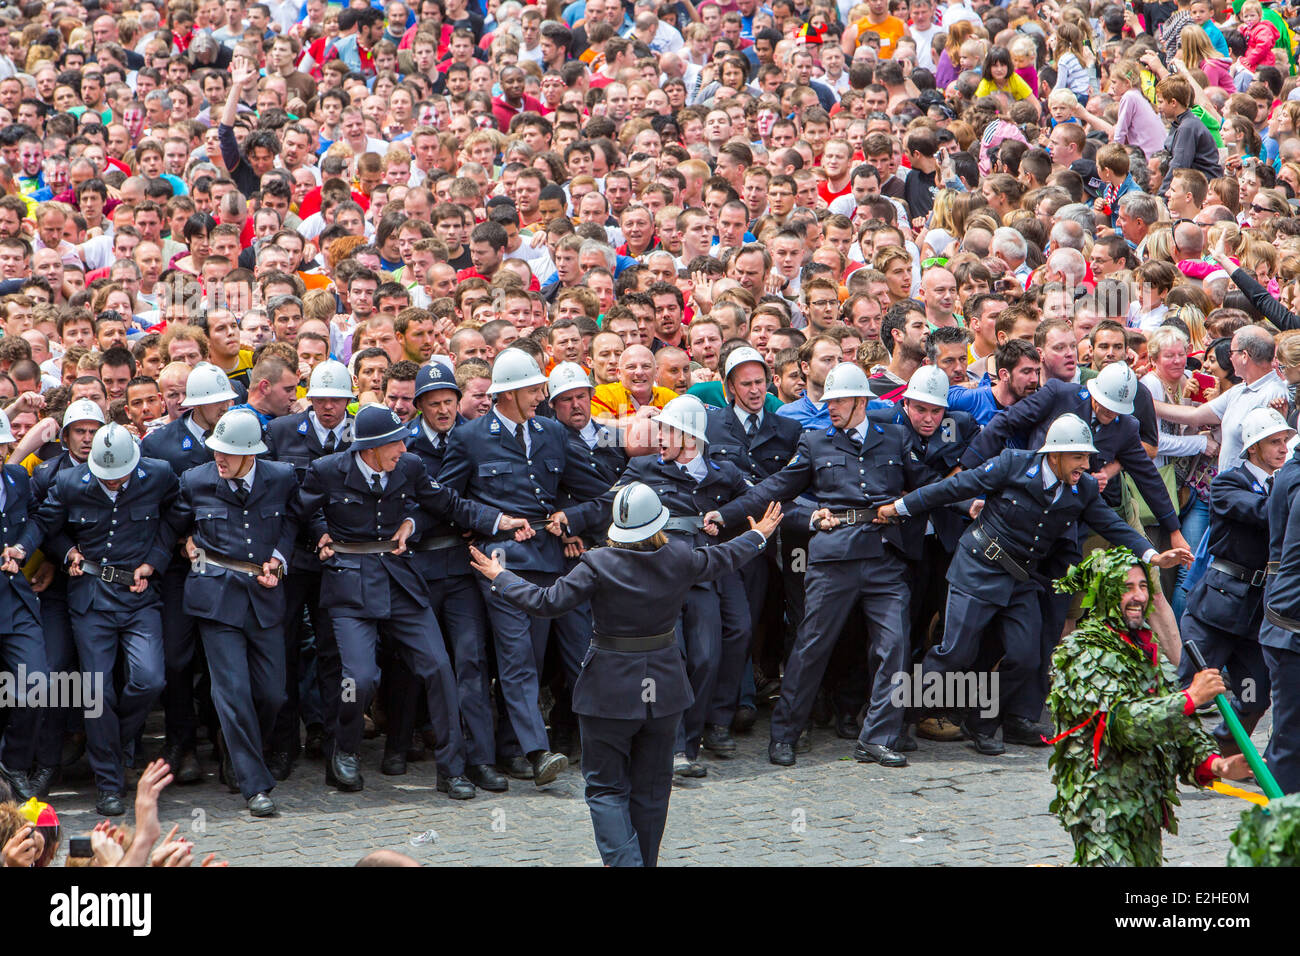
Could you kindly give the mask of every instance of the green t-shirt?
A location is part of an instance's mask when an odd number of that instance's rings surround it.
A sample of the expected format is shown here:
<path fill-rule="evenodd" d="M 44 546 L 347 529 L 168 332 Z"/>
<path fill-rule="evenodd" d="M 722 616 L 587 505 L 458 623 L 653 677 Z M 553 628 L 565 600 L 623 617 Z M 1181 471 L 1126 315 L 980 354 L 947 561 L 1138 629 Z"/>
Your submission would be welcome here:
<path fill-rule="evenodd" d="M 723 392 L 722 383 L 718 381 L 711 381 L 693 385 L 688 389 L 687 394 L 694 395 L 706 404 L 726 408 L 729 404 Z M 783 404 L 777 397 L 769 392 L 766 396 L 764 404 L 764 411 L 770 413 L 775 413 Z"/>

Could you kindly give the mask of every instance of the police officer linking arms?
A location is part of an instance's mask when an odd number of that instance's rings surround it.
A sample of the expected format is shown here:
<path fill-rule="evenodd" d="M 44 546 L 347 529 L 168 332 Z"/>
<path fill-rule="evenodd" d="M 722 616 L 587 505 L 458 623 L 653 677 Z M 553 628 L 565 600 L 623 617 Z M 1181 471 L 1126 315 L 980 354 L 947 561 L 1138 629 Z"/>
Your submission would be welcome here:
<path fill-rule="evenodd" d="M 184 587 L 184 611 L 195 618 L 211 672 L 213 700 L 222 729 L 221 779 L 231 790 L 241 792 L 253 816 L 273 816 L 277 809 L 269 794 L 276 782 L 262 755 L 285 697 L 285 655 L 281 631 L 284 626 L 286 555 L 292 553 L 297 527 L 289 508 L 298 488 L 293 465 L 256 458 L 267 452 L 258 418 L 249 410 L 226 411 L 204 443 L 215 460 L 182 472 L 177 506 L 164 518 L 175 536 L 183 541 L 189 565 Z"/>
<path fill-rule="evenodd" d="M 1048 584 L 1041 571 L 1058 548 L 1077 557 L 1079 528 L 1082 523 L 1162 568 L 1191 562 L 1191 552 L 1179 547 L 1159 554 L 1144 537 L 1128 527 L 1102 499 L 1097 480 L 1087 471 L 1091 457 L 1097 453 L 1088 424 L 1074 414 L 1065 414 L 1053 421 L 1038 451 L 1008 448 L 981 466 L 925 486 L 877 509 L 876 523 L 924 514 L 949 504 L 982 497 L 985 501 L 976 521 L 965 531 L 948 571 L 949 593 L 943 642 L 926 653 L 923 669 L 938 674 L 990 669 L 995 660 L 988 651 L 987 635 L 1001 634 L 1002 658 L 998 670 L 999 703 L 995 716 L 968 710 L 959 719 L 980 754 L 995 755 L 1005 752 L 999 729 L 1008 741 L 1040 746 L 1043 728 L 1038 724 L 1046 689 L 1040 677 L 1043 659 L 1060 635 L 1043 631 L 1038 594 Z"/>
<path fill-rule="evenodd" d="M 854 604 L 862 606 L 870 641 L 869 662 L 874 674 L 866 716 L 854 752 L 855 759 L 893 767 L 907 766 L 906 751 L 916 747 L 905 735 L 903 711 L 891 702 L 894 675 L 905 671 L 909 653 L 910 583 L 906 567 L 908 529 L 875 521 L 878 508 L 923 483 L 925 472 L 900 426 L 868 422 L 865 408 L 872 395 L 866 375 L 855 363 L 839 363 L 826 375 L 823 397 L 832 424 L 828 430 L 804 430 L 795 454 L 783 468 L 735 500 L 705 515 L 705 523 L 728 528 L 737 526 L 741 517 L 759 512 L 767 500 L 786 502 L 806 493 L 820 505 L 809 514 L 801 507 L 804 524 L 813 530 L 805 586 L 806 611 L 787 664 L 772 721 L 768 760 L 780 766 L 793 766 L 817 693 L 832 653 Z"/>
<path fill-rule="evenodd" d="M 594 630 L 573 690 L 573 708 L 579 718 L 583 743 L 582 768 L 597 847 L 606 866 L 655 866 L 666 821 L 673 776 L 673 750 L 683 716 L 694 697 L 677 637 L 678 622 L 689 592 L 701 582 L 712 581 L 760 555 L 781 521 L 781 506 L 771 501 L 760 521 L 749 520 L 751 530 L 722 545 L 695 546 L 689 537 L 664 533 L 673 515 L 649 486 L 635 481 L 620 488 L 613 500 L 613 521 L 608 530 L 608 547 L 585 551 L 574 568 L 544 588 L 529 582 L 475 548 L 471 550 L 472 566 L 490 582 L 491 591 L 530 614 L 552 618 L 590 601 Z"/>

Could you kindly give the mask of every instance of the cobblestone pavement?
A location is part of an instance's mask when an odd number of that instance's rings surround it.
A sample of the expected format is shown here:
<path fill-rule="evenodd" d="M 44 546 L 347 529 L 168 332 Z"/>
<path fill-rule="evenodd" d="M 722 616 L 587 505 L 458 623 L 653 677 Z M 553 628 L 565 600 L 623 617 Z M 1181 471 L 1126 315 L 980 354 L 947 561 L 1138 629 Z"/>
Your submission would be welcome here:
<path fill-rule="evenodd" d="M 795 768 L 775 768 L 766 760 L 767 722 L 763 718 L 752 733 L 738 738 L 739 755 L 727 761 L 705 757 L 709 776 L 674 788 L 660 865 L 1066 865 L 1071 855 L 1070 840 L 1047 809 L 1052 790 L 1047 766 L 1048 748 L 1009 747 L 1004 757 L 981 757 L 966 743 L 920 742 L 908 768 L 889 770 L 851 760 L 852 742 L 837 739 L 831 729 L 815 730 L 813 751 L 799 755 Z M 578 771 L 572 768 L 545 790 L 512 779 L 509 792 L 457 803 L 436 792 L 432 761 L 412 763 L 408 775 L 388 778 L 377 773 L 382 741 L 370 740 L 363 747 L 364 792 L 348 795 L 324 786 L 322 763 L 304 759 L 274 794 L 282 814 L 271 820 L 253 820 L 240 797 L 219 786 L 204 745 L 205 783 L 165 790 L 159 805 L 164 831 L 178 822 L 196 843 L 196 855 L 214 852 L 233 865 L 350 865 L 370 850 L 391 847 L 429 865 L 599 865 Z M 1179 837 L 1166 836 L 1165 849 L 1170 866 L 1221 866 L 1244 802 L 1208 791 L 1183 791 Z M 70 834 L 94 825 L 93 791 L 83 785 L 77 792 L 57 787 L 51 799 Z M 433 828 L 437 842 L 413 848 L 411 838 Z M 1255 736 L 1262 750 L 1269 728 L 1264 722 Z"/>

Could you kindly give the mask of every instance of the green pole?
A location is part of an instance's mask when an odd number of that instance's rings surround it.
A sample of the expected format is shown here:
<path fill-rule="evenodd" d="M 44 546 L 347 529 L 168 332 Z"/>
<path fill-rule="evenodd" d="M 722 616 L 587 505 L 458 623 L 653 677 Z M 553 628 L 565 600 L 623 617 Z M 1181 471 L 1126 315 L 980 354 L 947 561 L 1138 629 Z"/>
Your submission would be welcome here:
<path fill-rule="evenodd" d="M 1216 705 L 1225 723 L 1246 759 L 1257 781 L 1265 795 L 1272 799 L 1282 798 L 1284 794 L 1264 762 L 1224 693 L 1215 696 Z M 1184 644 L 1184 650 L 1192 659 L 1198 671 L 1206 669 L 1206 662 L 1198 647 L 1193 643 Z"/>

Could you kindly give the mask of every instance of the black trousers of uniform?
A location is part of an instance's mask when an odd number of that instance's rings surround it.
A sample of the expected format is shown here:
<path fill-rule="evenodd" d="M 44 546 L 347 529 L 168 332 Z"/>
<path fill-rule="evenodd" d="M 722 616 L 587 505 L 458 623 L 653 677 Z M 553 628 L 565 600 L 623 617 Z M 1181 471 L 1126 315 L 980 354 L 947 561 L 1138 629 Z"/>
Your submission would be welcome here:
<path fill-rule="evenodd" d="M 250 619 L 241 626 L 205 619 L 197 619 L 198 628 L 208 661 L 213 697 L 224 740 L 244 799 L 274 789 L 275 781 L 265 764 L 263 746 L 284 704 L 285 696 L 285 658 L 282 626 L 263 628 Z"/>
<path fill-rule="evenodd" d="M 780 699 L 772 715 L 771 736 L 774 741 L 794 743 L 807 722 L 828 663 L 853 606 L 860 605 L 866 617 L 870 667 L 873 673 L 870 700 L 859 743 L 897 747 L 904 729 L 904 710 L 892 703 L 893 675 L 906 670 L 909 650 L 909 589 L 904 561 L 890 553 L 869 559 L 814 563 L 807 572 L 806 611 L 786 667 Z"/>
<path fill-rule="evenodd" d="M 73 637 L 71 620 L 65 594 L 54 596 L 41 595 L 41 626 L 44 636 L 47 666 L 52 673 L 72 673 L 80 670 L 79 658 Z M 39 767 L 57 767 L 61 764 L 63 740 L 66 733 L 84 730 L 83 710 L 73 707 L 48 707 L 42 722 L 36 749 L 36 762 Z"/>
<path fill-rule="evenodd" d="M 634 719 L 617 719 L 578 715 L 583 744 L 581 764 L 586 783 L 585 796 L 591 814 L 596 844 L 605 865 L 627 867 L 656 866 L 671 794 L 674 741 L 682 714 Z"/>
<path fill-rule="evenodd" d="M 8 769 L 26 773 L 32 765 L 36 754 L 36 746 L 47 707 L 32 706 L 37 702 L 26 699 L 32 677 L 48 677 L 46 646 L 37 617 L 10 594 L 8 620 L 0 620 L 0 663 L 15 682 L 15 707 L 8 712 L 0 740 L 0 760 Z M 19 682 L 19 674 L 25 672 L 28 681 Z M 47 695 L 54 687 L 47 680 Z"/>
<path fill-rule="evenodd" d="M 1239 636 L 1207 624 L 1189 613 L 1185 613 L 1180 623 L 1183 643 L 1196 645 L 1204 657 L 1207 667 L 1224 671 L 1227 685 L 1232 692 L 1232 707 L 1248 734 L 1252 731 L 1267 710 L 1271 699 L 1271 684 L 1269 670 L 1255 635 Z M 1211 731 L 1221 747 L 1220 752 L 1226 755 L 1239 754 L 1240 748 L 1223 722 Z M 1190 685 L 1197 669 L 1190 655 L 1184 651 L 1178 669 L 1179 686 L 1185 689 Z"/>
<path fill-rule="evenodd" d="M 269 737 L 268 750 L 298 755 L 301 747 L 299 732 L 300 716 L 299 675 L 303 637 L 306 630 L 304 612 L 309 615 L 315 643 L 317 678 L 322 703 L 326 756 L 332 753 L 334 732 L 338 722 L 340 695 L 341 665 L 329 612 L 320 607 L 321 572 L 305 571 L 287 575 L 282 585 L 286 588 L 286 608 L 283 633 L 285 654 L 285 703 L 281 708 Z"/>
<path fill-rule="evenodd" d="M 1272 735 L 1264 757 L 1275 779 L 1285 794 L 1300 793 L 1300 651 L 1262 644 L 1262 654 L 1267 665 L 1273 690 Z"/>
<path fill-rule="evenodd" d="M 167 744 L 187 751 L 195 748 L 198 723 L 195 688 L 196 654 L 199 642 L 196 619 L 183 610 L 184 586 L 191 569 L 186 561 L 174 558 L 172 564 L 162 577 L 161 588 L 163 601 L 162 632 L 165 672 L 165 684 L 162 697 Z"/>
<path fill-rule="evenodd" d="M 363 734 L 365 711 L 374 695 L 379 683 L 378 646 L 381 638 L 398 651 L 413 675 L 422 682 L 437 743 L 435 755 L 438 771 L 446 776 L 462 776 L 465 768 L 465 744 L 460 725 L 455 677 L 437 622 L 430 608 L 420 606 L 394 586 L 390 586 L 389 615 L 381 619 L 364 617 L 360 611 L 336 610 L 331 615 L 342 667 L 335 746 L 344 753 L 358 754 Z"/>

